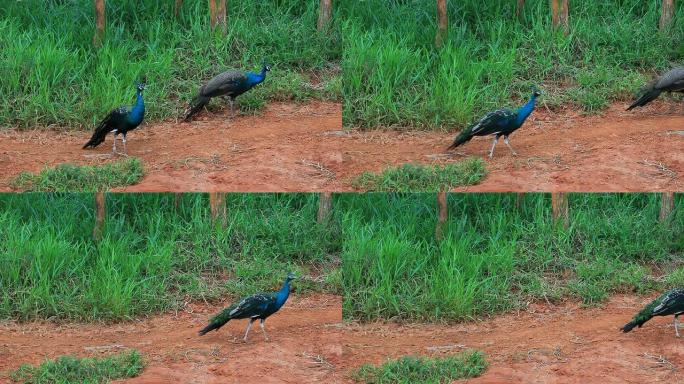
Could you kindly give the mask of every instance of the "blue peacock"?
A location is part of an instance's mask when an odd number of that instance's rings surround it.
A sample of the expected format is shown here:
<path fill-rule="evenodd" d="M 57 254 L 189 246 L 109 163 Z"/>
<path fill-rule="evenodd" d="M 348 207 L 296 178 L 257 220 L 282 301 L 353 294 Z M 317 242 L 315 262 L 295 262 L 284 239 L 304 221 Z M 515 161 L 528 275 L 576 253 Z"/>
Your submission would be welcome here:
<path fill-rule="evenodd" d="M 288 273 L 286 278 L 282 287 L 278 292 L 260 293 L 243 298 L 239 302 L 228 307 L 212 318 L 207 326 L 198 332 L 200 337 L 213 330 L 217 330 L 230 321 L 234 319 L 250 319 L 243 340 L 247 343 L 247 337 L 254 321 L 258 319 L 266 340 L 269 340 L 264 323 L 267 318 L 277 312 L 284 305 L 288 298 L 290 293 L 290 282 L 297 277 L 292 273 Z"/>
<path fill-rule="evenodd" d="M 537 89 L 534 89 L 531 97 L 527 103 L 516 111 L 512 111 L 507 109 L 501 109 L 488 113 L 477 122 L 460 132 L 448 149 L 453 149 L 469 141 L 475 136 L 482 136 L 495 135 L 494 141 L 491 149 L 488 157 L 492 158 L 496 144 L 502 135 L 506 144 L 515 156 L 517 154 L 511 146 L 508 139 L 509 135 L 521 127 L 534 110 L 537 98 L 542 94 Z"/>
<path fill-rule="evenodd" d="M 127 106 L 122 106 L 111 111 L 99 124 L 96 128 L 91 138 L 83 147 L 82 149 L 93 148 L 104 142 L 106 135 L 110 132 L 114 133 L 113 153 L 117 153 L 116 148 L 116 143 L 118 134 L 123 134 L 123 139 L 124 153 L 126 153 L 126 136 L 128 132 L 136 128 L 142 123 L 145 113 L 145 106 L 142 94 L 145 88 L 145 83 L 137 83 L 137 99 L 135 105 L 129 109 Z"/>
<path fill-rule="evenodd" d="M 641 328 L 641 326 L 655 316 L 674 316 L 673 320 L 676 336 L 680 336 L 678 329 L 678 316 L 684 314 L 684 289 L 680 288 L 676 288 L 666 292 L 651 302 L 638 313 L 634 317 L 631 321 L 620 329 L 626 333 L 637 327 Z"/>
<path fill-rule="evenodd" d="M 188 121 L 204 107 L 208 104 L 211 98 L 222 96 L 230 98 L 231 114 L 234 114 L 234 107 L 235 99 L 242 94 L 248 91 L 265 80 L 267 72 L 271 71 L 271 65 L 264 63 L 260 73 L 246 72 L 231 70 L 221 73 L 213 78 L 199 89 L 198 95 L 192 100 L 186 110 L 184 119 Z"/>

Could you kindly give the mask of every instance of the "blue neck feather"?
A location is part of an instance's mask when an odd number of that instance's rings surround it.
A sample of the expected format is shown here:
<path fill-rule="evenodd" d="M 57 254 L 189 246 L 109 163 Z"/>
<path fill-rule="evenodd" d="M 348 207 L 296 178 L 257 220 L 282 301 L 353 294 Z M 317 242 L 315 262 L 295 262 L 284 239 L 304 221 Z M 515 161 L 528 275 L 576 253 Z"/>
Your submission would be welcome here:
<path fill-rule="evenodd" d="M 286 279 L 284 284 L 280 291 L 277 293 L 276 298 L 276 304 L 277 308 L 279 308 L 285 303 L 289 296 L 290 290 L 290 280 Z"/>
<path fill-rule="evenodd" d="M 136 103 L 131 110 L 128 115 L 128 121 L 133 124 L 140 124 L 143 120 L 145 109 L 144 101 L 143 100 L 142 93 L 139 89 L 137 92 L 137 98 Z"/>
<path fill-rule="evenodd" d="M 247 75 L 248 82 L 250 86 L 254 86 L 264 81 L 266 76 L 266 67 L 264 66 L 261 71 L 261 72 L 257 74 L 252 72 L 248 72 Z"/>
<path fill-rule="evenodd" d="M 519 126 L 523 124 L 526 119 L 527 119 L 534 109 L 535 107 L 537 96 L 533 94 L 529 101 L 522 107 L 518 110 L 517 115 L 517 119 L 516 121 Z"/>

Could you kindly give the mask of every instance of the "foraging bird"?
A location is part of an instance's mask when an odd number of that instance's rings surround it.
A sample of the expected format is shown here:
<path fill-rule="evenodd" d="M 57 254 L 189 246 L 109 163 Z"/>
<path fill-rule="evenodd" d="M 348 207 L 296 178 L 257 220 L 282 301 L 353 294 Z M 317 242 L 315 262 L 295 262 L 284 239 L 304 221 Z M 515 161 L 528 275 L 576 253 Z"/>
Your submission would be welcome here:
<path fill-rule="evenodd" d="M 124 105 L 111 111 L 99 124 L 95 130 L 91 138 L 82 148 L 85 149 L 90 147 L 93 148 L 104 142 L 106 135 L 110 132 L 114 133 L 113 153 L 116 153 L 116 143 L 118 134 L 122 134 L 123 138 L 124 154 L 126 151 L 126 136 L 128 132 L 138 127 L 143 122 L 145 111 L 145 107 L 142 94 L 145 87 L 144 82 L 137 84 L 137 100 L 135 105 L 129 109 Z"/>
<path fill-rule="evenodd" d="M 231 114 L 234 114 L 234 104 L 235 98 L 251 89 L 265 80 L 266 74 L 272 67 L 264 62 L 261 73 L 244 72 L 233 70 L 226 71 L 216 76 L 199 89 L 198 95 L 191 101 L 185 113 L 185 120 L 187 121 L 194 115 L 200 111 L 204 106 L 208 104 L 211 98 L 221 96 L 226 96 L 230 98 Z"/>
<path fill-rule="evenodd" d="M 476 123 L 461 131 L 452 144 L 447 149 L 453 149 L 469 141 L 475 136 L 479 136 L 496 135 L 491 149 L 488 157 L 492 158 L 496 144 L 502 135 L 505 143 L 511 150 L 514 155 L 518 155 L 511 146 L 508 139 L 509 135 L 522 126 L 525 121 L 533 111 L 535 107 L 537 97 L 541 95 L 540 91 L 534 90 L 530 100 L 523 106 L 516 111 L 512 111 L 507 109 L 500 109 L 489 113 L 483 117 Z"/>
<path fill-rule="evenodd" d="M 627 111 L 631 110 L 637 107 L 645 106 L 652 101 L 658 98 L 662 92 L 684 92 L 684 67 L 676 67 L 642 87 L 640 91 L 640 95 L 634 103 L 627 108 Z"/>
<path fill-rule="evenodd" d="M 284 304 L 289 297 L 290 289 L 290 281 L 296 278 L 292 272 L 288 274 L 282 287 L 278 292 L 264 293 L 259 293 L 245 298 L 225 309 L 210 320 L 209 325 L 199 331 L 199 335 L 201 336 L 213 330 L 217 330 L 228 322 L 233 319 L 244 319 L 249 318 L 250 320 L 245 334 L 243 340 L 247 343 L 247 337 L 254 321 L 259 319 L 261 328 L 267 341 L 269 340 L 265 330 L 264 322 L 266 318 L 277 312 Z"/>
<path fill-rule="evenodd" d="M 650 303 L 639 312 L 631 321 L 621 328 L 621 331 L 626 333 L 631 331 L 635 327 L 642 327 L 643 324 L 655 316 L 665 316 L 674 315 L 674 325 L 677 338 L 680 336 L 678 330 L 678 316 L 684 313 L 684 289 L 680 288 L 676 288 L 665 293 Z"/>

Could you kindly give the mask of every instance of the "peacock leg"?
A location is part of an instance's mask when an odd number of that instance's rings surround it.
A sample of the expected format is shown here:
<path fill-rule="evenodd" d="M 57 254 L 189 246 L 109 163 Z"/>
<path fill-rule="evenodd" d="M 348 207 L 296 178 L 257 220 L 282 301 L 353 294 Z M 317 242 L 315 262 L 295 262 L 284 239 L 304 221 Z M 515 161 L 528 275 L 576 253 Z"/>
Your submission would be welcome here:
<path fill-rule="evenodd" d="M 493 156 L 494 150 L 499 138 L 498 134 L 494 139 L 493 144 L 490 151 L 489 156 L 490 160 Z"/>
<path fill-rule="evenodd" d="M 255 319 L 253 318 L 251 318 L 249 323 L 245 334 L 243 340 L 245 342 L 247 342 L 247 337 L 250 330 Z"/>
<path fill-rule="evenodd" d="M 230 98 L 231 112 L 231 117 L 234 117 L 235 115 L 235 111 L 234 106 L 235 102 L 233 98 Z"/>
<path fill-rule="evenodd" d="M 113 148 L 113 153 L 117 153 L 116 147 L 116 143 L 118 134 L 117 130 L 114 130 L 113 133 L 114 133 Z"/>
<path fill-rule="evenodd" d="M 126 139 L 126 133 L 124 133 L 123 136 L 123 140 L 124 154 L 127 154 Z"/>
<path fill-rule="evenodd" d="M 515 157 L 516 155 L 517 157 L 517 153 L 516 152 L 509 143 L 508 136 L 504 136 L 504 140 L 505 144 L 509 147 Z"/>
<path fill-rule="evenodd" d="M 674 325 L 677 337 L 680 337 L 680 335 L 678 331 L 678 316 L 680 315 L 675 315 L 674 318 Z"/>
<path fill-rule="evenodd" d="M 270 341 L 270 340 L 266 332 L 264 322 L 265 321 L 264 319 L 260 319 L 260 326 L 264 334 L 266 341 Z"/>

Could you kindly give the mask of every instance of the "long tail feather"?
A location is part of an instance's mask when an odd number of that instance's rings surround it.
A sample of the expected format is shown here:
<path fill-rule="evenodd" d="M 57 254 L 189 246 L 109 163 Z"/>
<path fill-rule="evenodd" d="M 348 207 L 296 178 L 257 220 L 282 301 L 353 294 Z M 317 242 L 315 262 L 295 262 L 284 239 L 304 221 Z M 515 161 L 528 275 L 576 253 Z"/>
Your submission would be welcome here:
<path fill-rule="evenodd" d="M 447 149 L 448 150 L 454 149 L 472 139 L 472 129 L 473 128 L 469 127 L 460 132 L 458 136 L 456 137 L 454 141 Z"/>
<path fill-rule="evenodd" d="M 662 91 L 655 89 L 651 88 L 642 93 L 640 97 L 626 110 L 629 111 L 637 107 L 641 107 L 647 105 L 652 101 L 658 98 Z"/>
<path fill-rule="evenodd" d="M 643 323 L 639 324 L 638 322 L 634 321 L 630 321 L 630 322 L 624 325 L 620 330 L 625 333 L 627 333 L 631 331 L 634 328 L 638 326 L 641 327 L 642 324 L 643 326 Z"/>
<path fill-rule="evenodd" d="M 95 130 L 91 138 L 83 147 L 82 149 L 93 148 L 104 142 L 106 136 L 109 132 L 113 130 L 109 123 L 110 121 L 110 116 L 108 116 L 102 120 Z"/>
<path fill-rule="evenodd" d="M 211 323 L 201 330 L 199 331 L 199 335 L 202 336 L 209 332 L 213 330 L 217 330 L 222 326 L 225 324 L 218 324 L 213 322 Z"/>
<path fill-rule="evenodd" d="M 184 120 L 187 121 L 190 119 L 197 113 L 209 102 L 210 98 L 203 96 L 199 95 L 193 99 L 188 106 L 185 112 Z"/>

